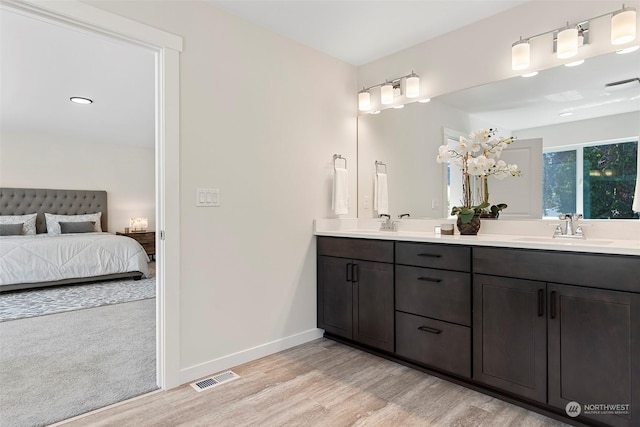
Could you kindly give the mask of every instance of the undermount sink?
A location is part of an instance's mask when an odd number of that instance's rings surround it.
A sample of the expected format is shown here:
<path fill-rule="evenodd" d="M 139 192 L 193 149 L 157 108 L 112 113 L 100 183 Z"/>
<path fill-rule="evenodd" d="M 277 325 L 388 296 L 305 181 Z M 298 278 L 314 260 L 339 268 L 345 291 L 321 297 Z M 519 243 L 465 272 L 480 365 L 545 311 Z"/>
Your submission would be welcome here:
<path fill-rule="evenodd" d="M 527 242 L 544 243 L 557 244 L 580 245 L 608 245 L 614 242 L 609 240 L 593 239 L 563 238 L 541 237 L 524 237 L 515 239 L 512 241 Z"/>

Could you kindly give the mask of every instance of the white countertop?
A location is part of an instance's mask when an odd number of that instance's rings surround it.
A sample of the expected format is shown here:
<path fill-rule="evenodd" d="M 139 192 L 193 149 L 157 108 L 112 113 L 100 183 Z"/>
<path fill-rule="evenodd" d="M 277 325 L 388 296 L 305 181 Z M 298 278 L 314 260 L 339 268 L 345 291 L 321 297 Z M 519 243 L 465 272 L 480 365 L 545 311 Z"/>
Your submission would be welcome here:
<path fill-rule="evenodd" d="M 343 237 L 388 240 L 484 246 L 532 249 L 628 255 L 640 256 L 640 238 L 623 239 L 615 238 L 592 238 L 582 239 L 552 238 L 551 235 L 546 236 L 521 234 L 499 234 L 483 233 L 482 228 L 477 236 L 447 235 L 437 235 L 432 231 L 422 231 L 402 230 L 394 232 L 358 227 L 357 220 L 323 220 L 316 220 L 314 234 L 319 236 Z"/>

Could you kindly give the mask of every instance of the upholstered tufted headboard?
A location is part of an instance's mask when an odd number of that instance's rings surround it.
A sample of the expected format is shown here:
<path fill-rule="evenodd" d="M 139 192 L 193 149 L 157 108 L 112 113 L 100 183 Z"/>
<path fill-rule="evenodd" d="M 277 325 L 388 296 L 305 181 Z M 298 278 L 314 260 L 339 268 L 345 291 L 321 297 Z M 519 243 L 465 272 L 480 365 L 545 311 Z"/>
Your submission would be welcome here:
<path fill-rule="evenodd" d="M 101 221 L 101 227 L 103 231 L 107 231 L 107 191 L 77 190 L 37 189 L 19 188 L 0 188 L 0 215 L 21 215 L 33 213 L 38 213 L 36 224 L 37 233 L 46 233 L 46 225 L 44 213 L 72 215 L 102 212 Z"/>

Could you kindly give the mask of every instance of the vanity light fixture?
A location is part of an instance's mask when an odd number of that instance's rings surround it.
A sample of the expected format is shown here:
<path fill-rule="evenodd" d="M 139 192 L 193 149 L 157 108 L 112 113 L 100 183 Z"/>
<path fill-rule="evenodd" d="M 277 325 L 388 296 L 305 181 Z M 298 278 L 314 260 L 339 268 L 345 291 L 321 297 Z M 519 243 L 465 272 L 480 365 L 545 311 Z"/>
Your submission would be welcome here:
<path fill-rule="evenodd" d="M 406 78 L 405 83 L 406 98 L 414 98 L 418 97 L 420 92 L 419 81 L 419 77 L 413 72 Z"/>
<path fill-rule="evenodd" d="M 371 103 L 370 90 L 379 87 L 380 89 L 380 103 L 383 105 L 390 105 L 394 103 L 394 98 L 402 95 L 401 83 L 404 78 L 405 96 L 407 98 L 417 98 L 420 94 L 420 80 L 418 75 L 412 71 L 411 74 L 388 80 L 383 83 L 378 84 L 363 88 L 358 94 L 358 105 L 360 111 L 367 111 L 371 109 Z"/>
<path fill-rule="evenodd" d="M 528 68 L 530 64 L 530 47 L 529 40 L 524 40 L 523 41 L 521 37 L 520 40 L 512 45 L 512 70 L 522 70 Z"/>
<path fill-rule="evenodd" d="M 393 95 L 393 84 L 390 82 L 386 82 L 385 84 L 381 86 L 381 104 L 386 105 L 392 104 L 394 96 Z"/>
<path fill-rule="evenodd" d="M 93 100 L 83 97 L 71 97 L 70 100 L 72 102 L 79 104 L 87 105 L 93 103 Z"/>
<path fill-rule="evenodd" d="M 635 8 L 629 7 L 625 7 L 623 3 L 622 9 L 613 13 L 611 19 L 611 43 L 614 45 L 619 45 L 628 43 L 636 38 L 636 13 Z"/>
<path fill-rule="evenodd" d="M 557 57 L 560 59 L 564 59 L 572 57 L 577 54 L 579 42 L 578 37 L 579 30 L 575 27 L 570 27 L 567 21 L 567 27 L 557 33 Z"/>
<path fill-rule="evenodd" d="M 628 43 L 636 39 L 636 10 L 632 7 L 627 7 L 623 4 L 621 9 L 594 17 L 574 24 L 567 23 L 564 27 L 520 39 L 512 45 L 512 70 L 523 70 L 529 67 L 531 62 L 530 53 L 530 43 L 533 39 L 553 33 L 554 51 L 559 59 L 566 59 L 576 56 L 580 47 L 589 43 L 588 33 L 590 21 L 610 15 L 611 23 L 611 42 L 614 46 Z"/>
<path fill-rule="evenodd" d="M 364 89 L 358 94 L 358 100 L 359 110 L 362 111 L 366 111 L 370 109 L 371 107 L 370 99 L 370 95 L 369 91 Z"/>
<path fill-rule="evenodd" d="M 536 76 L 537 74 L 538 76 L 538 71 L 533 71 L 533 72 L 522 74 L 521 77 L 527 78 Z"/>

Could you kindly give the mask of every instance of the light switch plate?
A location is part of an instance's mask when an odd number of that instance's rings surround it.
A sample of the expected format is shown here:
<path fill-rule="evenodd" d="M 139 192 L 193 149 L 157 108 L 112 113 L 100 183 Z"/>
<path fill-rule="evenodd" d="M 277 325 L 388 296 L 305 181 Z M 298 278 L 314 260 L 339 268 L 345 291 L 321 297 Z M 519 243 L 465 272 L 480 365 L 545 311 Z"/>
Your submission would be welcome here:
<path fill-rule="evenodd" d="M 219 189 L 197 188 L 196 193 L 196 207 L 220 207 L 220 193 Z"/>

